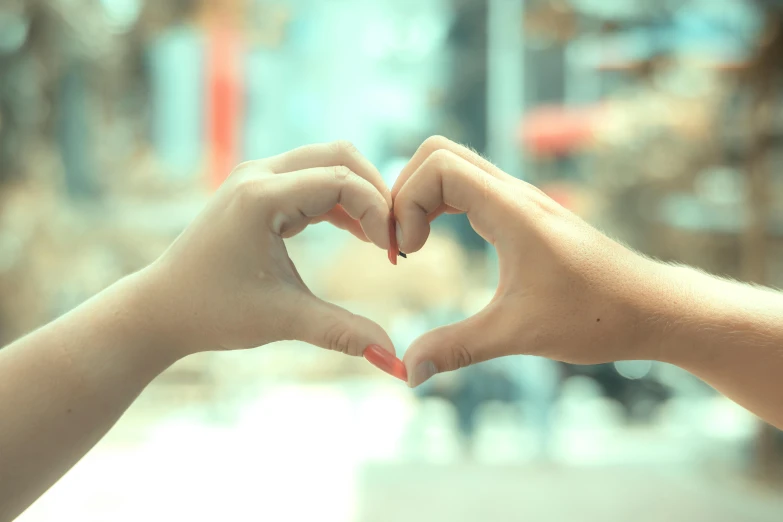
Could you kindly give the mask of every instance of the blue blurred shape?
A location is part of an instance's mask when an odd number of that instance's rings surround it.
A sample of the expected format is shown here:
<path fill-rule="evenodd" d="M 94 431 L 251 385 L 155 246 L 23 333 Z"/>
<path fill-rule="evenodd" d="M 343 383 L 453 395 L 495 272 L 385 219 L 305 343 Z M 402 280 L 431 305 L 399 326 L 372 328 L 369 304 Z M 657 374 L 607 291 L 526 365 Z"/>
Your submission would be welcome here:
<path fill-rule="evenodd" d="M 57 120 L 57 137 L 64 169 L 66 188 L 69 196 L 76 198 L 88 198 L 96 196 L 98 192 L 95 175 L 95 167 L 90 149 L 92 142 L 90 119 L 90 102 L 87 81 L 86 65 L 78 60 L 67 65 L 58 87 L 59 105 L 60 109 Z"/>
<path fill-rule="evenodd" d="M 160 159 L 174 177 L 180 179 L 195 176 L 204 156 L 204 104 L 205 48 L 203 35 L 194 28 L 181 26 L 169 29 L 151 43 L 148 53 L 150 69 L 150 83 L 152 112 L 151 119 L 153 144 Z"/>

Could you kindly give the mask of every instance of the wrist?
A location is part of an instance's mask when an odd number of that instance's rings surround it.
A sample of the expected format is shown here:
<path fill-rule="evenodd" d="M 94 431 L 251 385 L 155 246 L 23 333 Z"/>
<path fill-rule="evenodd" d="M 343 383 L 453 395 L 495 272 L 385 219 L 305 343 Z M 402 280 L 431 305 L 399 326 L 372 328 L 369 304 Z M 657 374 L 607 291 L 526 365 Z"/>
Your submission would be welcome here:
<path fill-rule="evenodd" d="M 735 344 L 751 346 L 765 342 L 778 330 L 783 313 L 783 298 L 775 291 L 719 278 L 689 267 L 659 264 L 660 279 L 657 289 L 648 301 L 646 322 L 649 330 L 649 350 L 655 355 L 654 359 L 676 365 L 691 371 L 697 371 L 707 366 L 719 364 L 720 353 L 717 347 L 725 344 L 728 339 L 735 339 Z"/>
<path fill-rule="evenodd" d="M 704 308 L 704 297 L 700 295 L 694 283 L 694 277 L 701 274 L 695 270 L 684 266 L 654 262 L 653 277 L 650 278 L 650 284 L 645 290 L 642 320 L 646 336 L 641 343 L 645 352 L 650 354 L 649 359 L 683 366 L 685 356 L 697 358 L 689 341 L 697 325 L 709 320 L 709 311 Z"/>
<path fill-rule="evenodd" d="M 619 267 L 614 270 L 623 276 L 606 285 L 611 309 L 616 311 L 616 316 L 619 320 L 615 321 L 610 340 L 607 345 L 612 351 L 606 359 L 611 361 L 630 360 L 650 360 L 661 361 L 666 358 L 667 339 L 672 333 L 670 327 L 670 317 L 675 317 L 676 313 L 670 306 L 670 288 L 674 286 L 671 266 L 634 254 L 624 259 Z"/>
<path fill-rule="evenodd" d="M 149 357 L 159 359 L 168 365 L 198 350 L 194 349 L 195 343 L 191 342 L 188 333 L 171 314 L 165 297 L 167 293 L 165 277 L 157 266 L 153 264 L 133 274 L 127 276 L 116 284 L 114 290 L 123 302 L 126 318 L 126 329 L 135 337 L 137 345 L 141 347 Z"/>
<path fill-rule="evenodd" d="M 636 296 L 636 331 L 638 335 L 636 342 L 641 359 L 653 360 L 687 367 L 687 359 L 699 359 L 698 347 L 692 343 L 694 332 L 698 330 L 700 325 L 713 321 L 710 308 L 706 304 L 706 300 L 700 289 L 700 284 L 696 279 L 701 273 L 689 267 L 650 261 L 641 278 L 640 290 Z"/>

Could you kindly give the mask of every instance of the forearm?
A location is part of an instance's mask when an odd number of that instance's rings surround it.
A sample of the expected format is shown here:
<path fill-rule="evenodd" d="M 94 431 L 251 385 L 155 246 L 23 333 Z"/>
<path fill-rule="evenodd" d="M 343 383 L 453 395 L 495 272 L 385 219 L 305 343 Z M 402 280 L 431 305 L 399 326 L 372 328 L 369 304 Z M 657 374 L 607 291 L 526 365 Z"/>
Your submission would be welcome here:
<path fill-rule="evenodd" d="M 0 521 L 13 519 L 75 464 L 111 427 L 148 383 L 175 360 L 155 336 L 155 329 L 149 327 L 150 318 L 144 316 L 148 303 L 140 302 L 142 277 L 137 274 L 118 283 L 54 322 L 0 350 L 0 484 Z"/>
<path fill-rule="evenodd" d="M 783 427 L 783 293 L 720 279 L 688 268 L 676 267 L 663 268 L 669 276 L 657 305 L 662 312 L 653 315 L 659 335 L 660 359 L 684 368 L 767 421 L 779 427 Z"/>

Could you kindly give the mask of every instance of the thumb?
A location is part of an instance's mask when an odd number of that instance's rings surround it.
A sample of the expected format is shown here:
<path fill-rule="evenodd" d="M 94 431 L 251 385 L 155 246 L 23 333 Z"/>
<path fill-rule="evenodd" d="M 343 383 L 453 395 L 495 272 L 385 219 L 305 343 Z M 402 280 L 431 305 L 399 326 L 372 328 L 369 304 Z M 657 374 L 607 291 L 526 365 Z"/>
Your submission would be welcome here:
<path fill-rule="evenodd" d="M 435 329 L 423 335 L 414 341 L 405 353 L 404 360 L 408 375 L 408 382 L 411 387 L 416 387 L 438 373 L 456 370 L 483 361 L 508 354 L 512 345 L 505 341 L 504 330 L 499 311 L 496 307 L 490 306 L 473 316 L 457 323 Z"/>
<path fill-rule="evenodd" d="M 365 355 L 369 360 L 391 374 L 397 365 L 402 369 L 401 364 L 396 358 L 396 353 L 392 341 L 381 326 L 365 317 L 350 312 L 341 307 L 312 296 L 308 296 L 300 309 L 292 315 L 298 319 L 292 324 L 293 338 L 327 349 L 355 356 Z"/>

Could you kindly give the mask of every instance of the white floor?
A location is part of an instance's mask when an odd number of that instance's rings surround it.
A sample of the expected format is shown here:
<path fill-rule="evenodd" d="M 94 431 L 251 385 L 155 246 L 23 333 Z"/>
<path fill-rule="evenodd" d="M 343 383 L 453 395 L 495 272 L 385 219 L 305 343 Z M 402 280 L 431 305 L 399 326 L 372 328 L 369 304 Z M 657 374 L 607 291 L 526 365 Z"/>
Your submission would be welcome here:
<path fill-rule="evenodd" d="M 510 469 L 529 480 L 543 477 L 535 495 L 557 504 L 569 488 L 618 476 L 601 471 L 615 467 L 649 471 L 657 476 L 700 483 L 707 462 L 723 462 L 721 472 L 740 483 L 734 464 L 744 447 L 737 441 L 749 419 L 722 400 L 690 409 L 691 425 L 671 420 L 683 416 L 674 404 L 656 428 L 628 428 L 606 421 L 607 404 L 597 400 L 558 404 L 555 429 L 548 439 L 549 460 L 542 464 L 539 437 L 534 427 L 522 425 L 506 408 L 492 406 L 483 413 L 475 444 L 467 454 L 457 435 L 454 415 L 449 406 L 438 402 L 419 403 L 406 387 L 384 380 L 358 380 L 336 385 L 307 386 L 281 384 L 241 398 L 216 397 L 175 405 L 166 389 L 152 386 L 104 440 L 18 520 L 25 522 L 71 520 L 88 521 L 255 520 L 289 520 L 350 521 L 383 519 L 375 510 L 390 494 L 407 495 L 405 488 L 424 480 L 417 490 L 428 489 L 434 496 L 444 495 L 445 479 L 433 482 L 425 477 L 444 473 L 471 494 L 471 480 L 486 487 L 488 480 L 501 480 Z M 739 499 L 729 505 L 747 503 L 762 513 L 760 521 L 782 519 L 762 517 L 771 512 L 783 515 L 783 497 L 772 495 L 757 496 L 738 486 L 730 486 Z M 446 510 L 430 512 L 424 520 L 455 520 Z M 578 474 L 553 481 L 551 470 L 570 470 Z M 415 505 L 403 516 L 417 521 Z"/>

